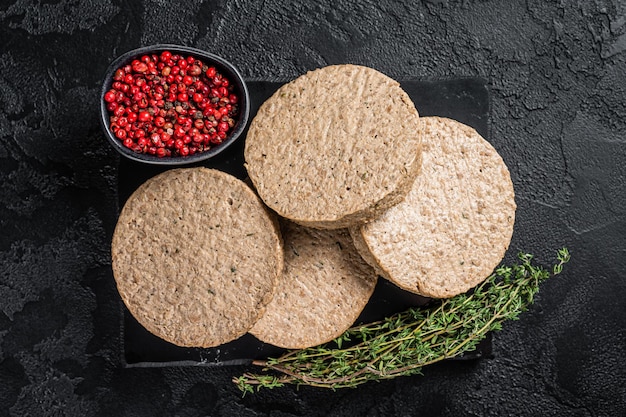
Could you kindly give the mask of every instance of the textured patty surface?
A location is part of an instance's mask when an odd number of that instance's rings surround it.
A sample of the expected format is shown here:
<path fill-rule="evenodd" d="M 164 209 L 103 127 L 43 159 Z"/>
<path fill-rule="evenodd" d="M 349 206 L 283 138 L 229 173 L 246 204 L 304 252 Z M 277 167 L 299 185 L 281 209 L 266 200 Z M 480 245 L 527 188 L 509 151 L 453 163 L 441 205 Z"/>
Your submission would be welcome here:
<path fill-rule="evenodd" d="M 336 338 L 352 325 L 368 302 L 377 281 L 377 273 L 358 254 L 346 229 L 328 230 L 317 230 L 303 227 L 290 222 L 284 222 L 282 230 L 285 248 L 285 268 L 272 301 L 268 306 L 265 313 L 252 329 L 251 333 L 264 342 L 286 348 L 302 348 L 321 344 Z"/>
<path fill-rule="evenodd" d="M 283 262 L 282 245 L 277 224 L 251 189 L 241 181 L 223 172 L 203 168 L 172 169 L 147 181 L 127 201 L 120 215 L 112 240 L 112 262 L 114 275 L 120 295 L 133 316 L 152 333 L 176 345 L 205 347 L 216 346 L 239 337 L 250 329 L 271 299 Z"/>
<path fill-rule="evenodd" d="M 303 225 L 321 228 L 343 228 L 370 220 L 404 198 L 419 171 L 420 166 L 421 136 L 418 112 L 410 98 L 393 79 L 371 68 L 353 65 L 335 65 L 312 71 L 284 85 L 262 105 L 252 122 L 246 139 L 245 152 L 246 168 L 257 191 L 266 204 L 280 215 Z"/>
<path fill-rule="evenodd" d="M 435 117 L 421 118 L 424 125 L 423 160 L 422 171 L 405 200 L 387 211 L 374 222 L 350 230 L 360 254 L 384 276 L 405 290 L 431 297 L 446 298 L 467 291 L 488 277 L 504 256 L 512 237 L 516 208 L 513 185 L 506 165 L 496 150 L 473 129 L 453 120 Z"/>

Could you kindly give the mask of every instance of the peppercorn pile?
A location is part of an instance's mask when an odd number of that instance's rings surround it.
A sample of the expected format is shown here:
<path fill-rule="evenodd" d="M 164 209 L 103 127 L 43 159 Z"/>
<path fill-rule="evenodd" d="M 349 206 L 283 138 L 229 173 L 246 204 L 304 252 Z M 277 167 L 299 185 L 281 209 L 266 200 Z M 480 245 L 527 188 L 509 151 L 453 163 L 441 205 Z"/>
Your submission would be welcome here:
<path fill-rule="evenodd" d="M 111 88 L 104 96 L 110 116 L 109 121 L 111 130 L 124 146 L 138 153 L 144 153 L 160 157 L 185 156 L 206 151 L 222 143 L 236 123 L 239 99 L 230 80 L 221 74 L 216 67 L 208 65 L 192 56 L 183 56 L 166 50 L 159 54 L 144 55 L 115 71 Z"/>

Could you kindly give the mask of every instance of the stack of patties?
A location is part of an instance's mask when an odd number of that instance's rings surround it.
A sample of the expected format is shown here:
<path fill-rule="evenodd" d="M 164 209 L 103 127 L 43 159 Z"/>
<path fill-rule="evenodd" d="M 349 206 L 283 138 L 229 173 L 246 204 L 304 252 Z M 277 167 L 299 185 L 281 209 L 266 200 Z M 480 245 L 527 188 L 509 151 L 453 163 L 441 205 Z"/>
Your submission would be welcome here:
<path fill-rule="evenodd" d="M 445 298 L 465 292 L 486 279 L 501 260 L 510 242 L 516 208 L 512 183 L 506 166 L 494 148 L 473 129 L 453 120 L 433 117 L 420 118 L 411 100 L 396 82 L 372 69 L 351 65 L 338 65 L 313 71 L 282 87 L 261 108 L 251 125 L 245 148 L 246 167 L 253 184 L 263 201 L 280 216 L 306 227 L 329 229 L 348 227 L 357 251 L 377 273 L 405 290 L 428 297 Z M 308 334 L 319 334 L 323 328 L 339 322 L 345 314 L 317 313 L 317 304 L 332 298 L 332 287 L 314 286 L 317 291 L 301 291 L 313 282 L 329 282 L 329 277 L 311 278 L 308 274 L 284 273 L 276 295 L 252 333 L 265 342 L 288 347 L 302 347 L 316 343 L 299 343 Z M 289 237 L 285 237 L 286 269 L 297 259 L 300 273 L 308 265 L 310 270 L 320 260 L 319 256 L 295 257 L 289 253 Z M 356 317 L 356 306 L 349 295 L 342 297 L 344 308 Z M 347 329 L 351 323 L 345 322 L 338 329 Z M 302 275 L 308 278 L 309 284 L 303 283 Z M 317 343 L 331 338 L 317 338 Z"/>
<path fill-rule="evenodd" d="M 319 344 L 334 339 L 350 327 L 367 303 L 374 289 L 377 275 L 358 254 L 345 228 L 358 226 L 372 220 L 403 200 L 420 170 L 422 137 L 418 112 L 410 98 L 393 79 L 370 68 L 353 65 L 336 65 L 310 72 L 281 87 L 260 108 L 249 129 L 244 152 L 247 171 L 256 190 L 265 203 L 281 217 L 298 224 L 286 223 L 285 244 L 285 268 L 276 293 L 265 314 L 253 328 L 252 333 L 262 341 L 283 347 L 300 348 Z"/>

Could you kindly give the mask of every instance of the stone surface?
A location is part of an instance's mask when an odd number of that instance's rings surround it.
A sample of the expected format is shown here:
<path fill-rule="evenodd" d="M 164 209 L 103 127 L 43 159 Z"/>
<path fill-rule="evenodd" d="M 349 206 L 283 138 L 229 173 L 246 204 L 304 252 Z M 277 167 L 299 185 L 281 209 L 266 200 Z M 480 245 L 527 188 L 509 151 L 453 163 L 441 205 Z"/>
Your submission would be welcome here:
<path fill-rule="evenodd" d="M 515 2 L 462 0 L 318 2 L 192 1 L 97 2 L 8 0 L 0 3 L 0 281 L 0 416 L 315 416 L 502 415 L 527 416 L 617 416 L 626 414 L 626 303 L 626 188 L 626 3 L 616 0 Z M 490 79 L 492 99 L 491 140 L 509 166 L 518 196 L 518 216 L 511 249 L 534 252 L 540 261 L 549 262 L 554 249 L 566 244 L 574 256 L 565 273 L 544 285 L 533 308 L 494 336 L 493 359 L 431 366 L 423 376 L 405 378 L 334 392 L 292 387 L 242 397 L 229 379 L 247 368 L 121 368 L 120 310 L 110 268 L 109 245 L 117 211 L 117 156 L 106 145 L 98 121 L 99 79 L 116 54 L 158 41 L 199 47 L 230 58 L 249 80 L 287 80 L 322 65 L 341 63 L 369 65 L 399 80 L 478 76 Z"/>

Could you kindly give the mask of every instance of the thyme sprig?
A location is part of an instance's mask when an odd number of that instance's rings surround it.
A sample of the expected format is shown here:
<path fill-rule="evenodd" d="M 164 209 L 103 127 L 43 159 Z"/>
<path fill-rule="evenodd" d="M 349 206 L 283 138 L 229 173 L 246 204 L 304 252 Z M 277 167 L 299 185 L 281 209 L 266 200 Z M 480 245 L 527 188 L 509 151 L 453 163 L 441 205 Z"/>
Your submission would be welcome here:
<path fill-rule="evenodd" d="M 356 386 L 369 381 L 419 374 L 424 366 L 460 355 L 465 352 L 472 351 L 488 332 L 500 330 L 504 320 L 516 320 L 532 303 L 541 283 L 551 276 L 561 273 L 563 266 L 571 258 L 568 250 L 564 248 L 557 252 L 557 263 L 549 270 L 531 263 L 533 256 L 526 253 L 518 254 L 519 261 L 510 266 L 501 266 L 473 291 L 443 300 L 437 305 L 428 309 L 420 308 L 411 308 L 380 321 L 356 326 L 348 330 L 333 342 L 309 348 L 289 351 L 280 357 L 254 361 L 253 365 L 263 367 L 263 373 L 247 373 L 232 380 L 244 394 L 255 389 L 280 387 L 286 384 L 308 385 L 333 389 Z"/>

